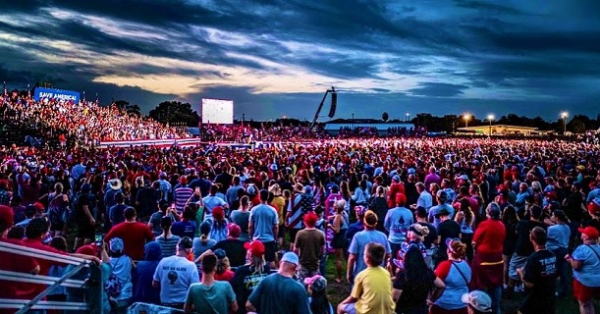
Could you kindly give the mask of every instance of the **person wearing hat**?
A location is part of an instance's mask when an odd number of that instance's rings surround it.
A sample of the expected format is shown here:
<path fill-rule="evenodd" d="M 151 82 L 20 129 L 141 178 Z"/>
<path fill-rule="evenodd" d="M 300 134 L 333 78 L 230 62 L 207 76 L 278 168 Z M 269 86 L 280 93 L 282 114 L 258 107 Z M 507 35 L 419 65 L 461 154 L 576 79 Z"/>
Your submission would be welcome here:
<path fill-rule="evenodd" d="M 393 208 L 395 205 L 395 199 L 397 194 L 400 193 L 406 195 L 406 193 L 404 185 L 401 181 L 400 176 L 396 174 L 392 178 L 392 183 L 389 189 L 388 194 L 388 208 Z"/>
<path fill-rule="evenodd" d="M 144 250 L 144 259 L 138 262 L 132 274 L 133 292 L 132 302 L 134 303 L 138 302 L 156 304 L 160 304 L 160 291 L 156 289 L 152 288 L 152 284 L 153 276 L 159 263 L 162 258 L 162 253 L 160 244 L 155 241 L 146 243 Z"/>
<path fill-rule="evenodd" d="M 212 212 L 215 207 L 220 207 L 224 210 L 228 209 L 229 207 L 228 203 L 222 198 L 217 196 L 218 191 L 218 187 L 215 185 L 211 185 L 209 191 L 209 195 L 202 199 L 202 203 L 204 204 L 205 214 L 205 220 L 211 218 L 213 213 Z"/>
<path fill-rule="evenodd" d="M 117 204 L 115 197 L 117 193 L 123 193 L 121 180 L 120 180 L 116 178 L 108 180 L 108 187 L 105 192 L 104 197 L 104 203 L 105 207 L 109 209 Z"/>
<path fill-rule="evenodd" d="M 440 220 L 438 214 L 443 208 L 449 212 L 450 212 L 450 220 L 454 215 L 455 209 L 447 201 L 448 197 L 446 192 L 443 190 L 438 190 L 436 194 L 436 198 L 438 205 L 431 207 L 428 212 L 428 218 L 431 223 L 437 228 L 441 221 Z"/>
<path fill-rule="evenodd" d="M 408 229 L 414 223 L 413 214 L 409 209 L 405 208 L 406 198 L 401 194 L 397 194 L 395 207 L 387 211 L 386 215 L 384 217 L 384 222 L 383 224 L 388 233 L 388 240 L 390 243 L 392 254 L 393 256 L 399 250 L 401 243 L 405 242 Z"/>
<path fill-rule="evenodd" d="M 446 241 L 447 239 L 460 238 L 461 228 L 459 224 L 455 221 L 450 218 L 451 213 L 446 207 L 442 207 L 437 213 L 436 215 L 440 222 L 437 228 L 439 248 L 435 257 L 434 258 L 434 265 L 437 266 L 441 262 L 447 259 L 446 250 L 447 252 Z"/>
<path fill-rule="evenodd" d="M 299 256 L 292 252 L 286 252 L 282 257 L 278 272 L 270 275 L 263 279 L 249 296 L 245 306 L 248 311 L 264 314 L 295 313 L 310 313 L 310 309 L 308 303 L 308 295 L 306 290 L 302 284 L 293 278 L 300 264 Z"/>
<path fill-rule="evenodd" d="M 114 289 L 111 297 L 117 302 L 117 306 L 120 308 L 128 306 L 131 300 L 133 294 L 132 273 L 133 264 L 131 259 L 124 253 L 124 241 L 117 237 L 112 239 L 111 240 L 109 245 L 110 251 L 110 261 L 112 273 L 116 277 L 114 282 L 109 281 L 105 287 L 107 290 Z M 116 285 L 117 281 L 119 285 L 111 287 L 111 283 Z"/>
<path fill-rule="evenodd" d="M 395 304 L 392 295 L 392 283 L 390 274 L 386 269 L 381 266 L 389 255 L 386 251 L 390 249 L 378 243 L 368 243 L 363 250 L 363 255 L 364 261 L 367 267 L 359 273 L 354 279 L 353 287 L 350 295 L 338 305 L 337 312 L 339 314 L 369 313 L 390 314 L 394 314 Z"/>
<path fill-rule="evenodd" d="M 334 314 L 334 309 L 328 299 L 327 294 L 327 280 L 323 276 L 319 275 L 314 275 L 314 276 L 306 278 L 303 281 L 307 289 L 309 296 L 309 301 L 311 312 L 314 314 L 321 313 Z"/>
<path fill-rule="evenodd" d="M 265 246 L 258 240 L 253 241 L 244 243 L 244 248 L 248 251 L 245 255 L 247 260 L 245 264 L 237 268 L 233 278 L 230 282 L 235 292 L 238 304 L 241 305 L 238 313 L 246 313 L 245 308 L 246 301 L 252 292 L 264 278 L 268 276 L 271 270 L 269 264 L 264 261 Z"/>
<path fill-rule="evenodd" d="M 100 265 L 101 279 L 104 283 L 108 282 L 112 272 L 112 268 L 108 254 L 108 244 L 105 243 L 98 247 L 94 244 L 88 244 L 80 247 L 74 252 L 79 256 L 85 256 L 89 259 L 98 259 L 97 256 L 99 256 L 101 261 Z M 67 297 L 66 302 L 86 302 L 88 295 L 86 289 L 76 288 L 71 288 L 67 287 L 66 290 Z M 71 279 L 87 281 L 90 277 L 89 268 L 83 268 L 74 274 Z M 102 295 L 102 302 L 101 304 L 103 313 L 110 313 L 111 309 L 111 303 L 110 305 L 108 294 L 103 292 Z M 68 265 L 65 270 L 65 274 L 73 272 L 77 266 L 75 265 Z M 69 311 L 64 311 L 68 313 Z"/>
<path fill-rule="evenodd" d="M 524 314 L 535 313 L 555 313 L 556 309 L 555 303 L 556 299 L 555 295 L 557 270 L 557 257 L 546 248 L 547 234 L 543 228 L 539 227 L 534 227 L 530 233 L 529 237 L 535 251 L 528 257 L 524 268 L 519 268 L 517 271 L 525 287 L 525 296 L 518 311 Z"/>
<path fill-rule="evenodd" d="M 159 263 L 154 274 L 152 285 L 155 289 L 160 289 L 160 301 L 163 306 L 172 307 L 178 309 L 183 309 L 189 287 L 193 284 L 199 282 L 198 266 L 187 259 L 192 250 L 193 245 L 192 240 L 188 237 L 182 237 L 177 246 L 176 251 L 176 255 L 169 257 L 163 258 Z"/>
<path fill-rule="evenodd" d="M 318 218 L 318 217 L 314 212 L 310 212 L 304 215 L 304 223 L 306 227 L 298 232 L 294 246 L 294 250 L 299 255 L 301 267 L 298 273 L 300 279 L 313 276 L 319 273 L 321 259 L 325 252 L 325 237 L 323 233 L 315 228 Z M 338 273 L 341 277 L 342 270 L 340 269 Z M 344 240 L 344 234 L 340 235 Z M 338 224 L 338 231 L 340 226 L 339 224 Z M 341 267 L 341 260 L 339 264 Z"/>
<path fill-rule="evenodd" d="M 557 256 L 557 263 L 556 263 L 558 274 L 560 277 L 558 295 L 560 297 L 566 296 L 569 290 L 568 277 L 569 270 L 566 261 L 563 257 L 568 254 L 571 235 L 571 231 L 568 223 L 568 219 L 564 211 L 560 210 L 556 210 L 552 213 L 551 220 L 555 225 L 548 227 L 547 242 L 547 249 Z"/>
<path fill-rule="evenodd" d="M 364 216 L 367 210 L 368 209 L 363 206 L 355 206 L 354 208 L 355 216 L 357 220 L 357 221 L 349 225 L 345 235 L 346 239 L 346 243 L 351 243 L 354 236 L 357 233 L 364 230 Z M 332 229 L 327 229 L 330 230 Z"/>
<path fill-rule="evenodd" d="M 581 235 L 582 244 L 575 249 L 572 254 L 564 257 L 573 269 L 573 294 L 579 303 L 580 313 L 594 313 L 593 299 L 600 297 L 600 246 L 598 243 L 599 233 L 596 228 L 590 226 L 577 229 Z"/>
<path fill-rule="evenodd" d="M 201 282 L 192 284 L 188 289 L 184 307 L 185 312 L 204 313 L 228 313 L 238 311 L 238 304 L 233 290 L 230 284 L 226 281 L 220 281 L 214 277 L 218 268 L 219 257 L 211 252 L 203 256 L 201 264 L 202 274 Z"/>
<path fill-rule="evenodd" d="M 487 219 L 480 223 L 476 229 L 472 241 L 475 252 L 474 258 L 471 263 L 473 277 L 471 283 L 473 289 L 478 289 L 487 291 L 492 297 L 492 306 L 495 313 L 499 313 L 500 307 L 502 288 L 504 281 L 503 274 L 504 268 L 502 256 L 503 246 L 506 235 L 506 229 L 500 218 L 501 215 L 500 208 L 496 203 L 490 203 L 486 209 L 486 213 Z"/>
<path fill-rule="evenodd" d="M 365 213 L 363 221 L 364 221 L 365 230 L 355 234 L 348 249 L 349 255 L 347 265 L 347 273 L 346 277 L 349 283 L 353 283 L 354 279 L 360 272 L 367 268 L 364 257 L 365 249 L 370 243 L 380 243 L 385 249 L 385 254 L 386 256 L 382 263 L 389 259 L 391 255 L 391 247 L 386 235 L 381 232 L 376 230 L 377 221 L 377 215 L 370 210 Z"/>
<path fill-rule="evenodd" d="M 245 261 L 246 250 L 244 247 L 246 242 L 239 239 L 241 232 L 241 228 L 236 224 L 232 223 L 227 226 L 228 230 L 228 237 L 224 240 L 219 241 L 214 245 L 210 251 L 215 251 L 219 249 L 223 250 L 228 258 L 230 263 L 231 267 L 238 267 L 244 265 Z"/>
<path fill-rule="evenodd" d="M 479 290 L 475 290 L 463 295 L 461 299 L 463 303 L 467 304 L 468 314 L 481 314 L 493 312 L 492 309 L 492 301 L 488 294 L 483 291 Z"/>

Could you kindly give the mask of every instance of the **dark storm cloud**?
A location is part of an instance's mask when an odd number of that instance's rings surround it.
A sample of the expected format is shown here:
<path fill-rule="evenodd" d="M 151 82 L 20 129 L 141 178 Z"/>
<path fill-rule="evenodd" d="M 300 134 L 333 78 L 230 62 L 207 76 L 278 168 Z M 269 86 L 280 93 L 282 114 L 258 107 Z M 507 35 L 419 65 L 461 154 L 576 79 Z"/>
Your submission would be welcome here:
<path fill-rule="evenodd" d="M 414 113 L 419 108 L 441 114 L 450 109 L 435 106 L 441 98 L 452 102 L 457 110 L 487 110 L 486 101 L 505 111 L 519 110 L 543 103 L 547 109 L 567 102 L 584 113 L 595 115 L 593 101 L 600 93 L 597 86 L 600 69 L 600 0 L 525 2 L 469 0 L 439 1 L 346 1 L 342 2 L 289 0 L 240 1 L 141 1 L 22 0 L 16 1 L 1 0 L 0 35 L 32 39 L 19 41 L 0 36 L 0 80 L 14 81 L 19 86 L 41 78 L 62 82 L 76 90 L 96 90 L 106 99 L 111 94 L 133 99 L 147 111 L 162 99 L 174 98 L 195 101 L 202 97 L 231 98 L 236 100 L 236 108 L 259 114 L 263 117 L 277 116 L 289 109 L 290 114 L 306 115 L 306 106 L 312 107 L 323 95 L 318 93 L 289 93 L 255 94 L 261 89 L 251 80 L 239 87 L 226 86 L 231 75 L 228 66 L 281 75 L 289 74 L 265 64 L 264 60 L 281 65 L 288 65 L 355 87 L 361 91 L 341 88 L 339 103 L 341 112 L 361 111 L 365 104 L 380 106 L 393 116 L 395 111 Z M 101 75 L 141 77 L 161 74 L 220 79 L 224 83 L 194 84 L 201 92 L 184 95 L 164 95 L 141 88 L 91 82 Z M 47 44 L 58 40 L 78 45 L 92 57 L 113 56 L 118 58 L 129 53 L 141 56 L 120 67 L 100 67 L 92 61 L 82 64 L 83 53 Z M 143 62 L 145 57 L 156 57 L 219 66 L 217 70 Z M 111 33 L 84 19 L 90 15 L 115 28 L 146 32 L 149 36 L 131 36 Z M 398 80 L 398 86 L 360 86 L 359 81 Z M 52 10 L 65 10 L 76 17 L 61 18 L 51 15 Z M 519 97 L 519 102 L 509 99 L 498 99 L 505 90 Z M 42 55 L 63 58 L 61 62 L 44 61 Z M 6 16 L 16 16 L 23 21 L 7 21 Z M 328 88 L 324 82 L 310 82 L 315 86 Z M 304 44 L 295 47 L 288 42 Z M 466 93 L 473 88 L 477 93 Z"/>
<path fill-rule="evenodd" d="M 419 84 L 419 87 L 408 90 L 413 95 L 420 96 L 443 97 L 450 97 L 457 96 L 462 94 L 464 90 L 469 86 L 452 84 L 443 83 L 427 82 Z"/>

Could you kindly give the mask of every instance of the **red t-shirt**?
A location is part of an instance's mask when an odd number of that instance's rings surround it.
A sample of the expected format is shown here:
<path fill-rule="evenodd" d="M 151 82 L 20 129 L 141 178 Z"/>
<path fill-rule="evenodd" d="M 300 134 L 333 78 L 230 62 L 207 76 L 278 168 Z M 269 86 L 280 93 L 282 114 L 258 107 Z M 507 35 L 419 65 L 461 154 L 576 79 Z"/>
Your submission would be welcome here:
<path fill-rule="evenodd" d="M 68 255 L 68 253 L 58 250 L 50 246 L 43 244 L 40 239 L 24 239 L 22 242 L 24 246 L 31 248 L 45 251 L 63 255 Z M 36 260 L 40 266 L 40 271 L 39 275 L 48 276 L 50 267 L 54 265 L 59 266 L 65 266 L 66 264 L 48 260 L 43 258 L 36 258 Z M 36 295 L 43 291 L 48 287 L 45 285 L 33 285 Z"/>
<path fill-rule="evenodd" d="M 226 270 L 225 272 L 219 275 L 220 274 L 215 273 L 214 278 L 216 280 L 220 281 L 224 281 L 231 282 L 231 281 L 233 278 L 235 273 L 234 272 L 230 270 Z"/>
<path fill-rule="evenodd" d="M 0 270 L 17 272 L 29 274 L 39 265 L 37 261 L 34 258 L 22 255 L 9 253 L 0 251 Z M 15 299 L 32 299 L 37 295 L 35 285 L 21 282 L 0 280 L 0 292 L 0 298 Z M 12 239 L 0 239 L 0 242 L 9 243 L 19 245 L 23 244 L 21 241 Z M 0 310 L 0 313 L 14 313 L 15 309 L 10 309 L 8 310 Z"/>
<path fill-rule="evenodd" d="M 473 240 L 476 244 L 476 252 L 485 253 L 501 253 L 503 249 L 503 245 L 506 235 L 506 231 L 504 226 L 502 222 L 498 220 L 488 219 L 478 225 L 473 236 Z"/>
<path fill-rule="evenodd" d="M 109 243 L 111 239 L 117 237 L 122 239 L 124 244 L 124 253 L 132 259 L 135 260 L 142 260 L 144 256 L 144 247 L 147 242 L 154 240 L 154 235 L 146 224 L 138 222 L 123 222 L 113 227 L 105 237 L 105 242 Z"/>

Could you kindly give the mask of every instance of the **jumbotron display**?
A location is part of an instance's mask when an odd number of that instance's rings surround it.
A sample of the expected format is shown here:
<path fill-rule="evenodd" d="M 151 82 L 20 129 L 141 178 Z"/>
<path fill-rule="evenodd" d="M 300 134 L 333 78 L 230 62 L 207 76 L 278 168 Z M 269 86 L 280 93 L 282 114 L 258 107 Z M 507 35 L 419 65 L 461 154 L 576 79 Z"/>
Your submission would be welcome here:
<path fill-rule="evenodd" d="M 214 99 L 206 98 L 202 98 L 202 124 L 233 124 L 234 108 L 234 104 L 232 100 Z"/>

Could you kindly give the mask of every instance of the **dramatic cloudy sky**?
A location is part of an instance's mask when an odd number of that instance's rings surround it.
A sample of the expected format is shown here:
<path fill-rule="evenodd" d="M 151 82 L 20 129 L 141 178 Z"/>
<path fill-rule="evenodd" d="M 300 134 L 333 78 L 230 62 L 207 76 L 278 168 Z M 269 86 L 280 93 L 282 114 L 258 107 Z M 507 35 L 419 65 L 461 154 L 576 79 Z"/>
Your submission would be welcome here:
<path fill-rule="evenodd" d="M 426 111 L 436 115 L 469 112 L 480 116 L 513 113 L 557 119 L 562 110 L 594 116 L 600 112 L 600 0 L 415 0 L 395 1 L 373 0 L 269 0 L 255 1 L 195 0 L 101 1 L 63 0 L 0 0 L 0 80 L 6 80 L 10 88 L 22 88 L 41 79 L 49 80 L 57 87 L 85 92 L 90 99 L 98 91 L 101 102 L 109 102 L 112 96 L 139 104 L 146 113 L 161 101 L 176 99 L 198 104 L 203 97 L 234 99 L 236 118 L 266 119 L 286 116 L 311 119 L 325 90 L 333 85 L 339 90 L 337 117 L 380 117 L 385 110 L 394 118 Z M 327 115 L 328 105 L 321 114 Z"/>

